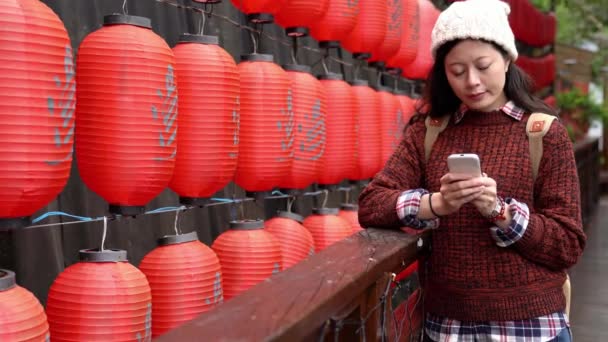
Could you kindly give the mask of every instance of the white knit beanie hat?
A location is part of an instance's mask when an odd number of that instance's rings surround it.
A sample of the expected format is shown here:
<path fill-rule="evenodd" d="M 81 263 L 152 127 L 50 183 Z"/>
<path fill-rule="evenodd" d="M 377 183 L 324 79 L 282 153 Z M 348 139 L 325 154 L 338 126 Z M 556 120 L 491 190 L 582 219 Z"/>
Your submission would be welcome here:
<path fill-rule="evenodd" d="M 481 39 L 495 43 L 504 48 L 513 61 L 517 60 L 518 54 L 515 44 L 515 38 L 508 21 L 508 15 L 510 12 L 510 8 L 508 4 L 499 0 L 469 0 L 455 2 L 440 14 L 434 26 L 431 36 L 431 53 L 435 58 L 437 49 L 442 45 L 447 42 L 458 39 Z"/>

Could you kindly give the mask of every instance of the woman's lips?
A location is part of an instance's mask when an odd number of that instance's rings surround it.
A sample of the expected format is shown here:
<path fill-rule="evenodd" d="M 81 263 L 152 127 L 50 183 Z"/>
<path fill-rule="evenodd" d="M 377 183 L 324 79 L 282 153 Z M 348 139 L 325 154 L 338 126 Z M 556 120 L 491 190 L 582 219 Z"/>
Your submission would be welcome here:
<path fill-rule="evenodd" d="M 475 101 L 479 101 L 485 94 L 487 92 L 479 92 L 481 93 L 477 93 L 468 95 L 466 96 L 471 100 Z"/>

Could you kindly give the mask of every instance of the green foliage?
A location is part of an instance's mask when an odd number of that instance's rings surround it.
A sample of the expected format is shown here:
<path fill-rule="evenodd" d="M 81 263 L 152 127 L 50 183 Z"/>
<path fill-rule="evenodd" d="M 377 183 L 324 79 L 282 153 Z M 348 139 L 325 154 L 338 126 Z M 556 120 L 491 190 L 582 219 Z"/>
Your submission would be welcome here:
<path fill-rule="evenodd" d="M 562 112 L 573 113 L 580 113 L 578 118 L 588 122 L 590 119 L 600 119 L 608 123 L 608 110 L 591 100 L 591 99 L 588 95 L 581 92 L 577 87 L 569 91 L 557 94 L 556 99 L 557 106 L 559 107 Z"/>

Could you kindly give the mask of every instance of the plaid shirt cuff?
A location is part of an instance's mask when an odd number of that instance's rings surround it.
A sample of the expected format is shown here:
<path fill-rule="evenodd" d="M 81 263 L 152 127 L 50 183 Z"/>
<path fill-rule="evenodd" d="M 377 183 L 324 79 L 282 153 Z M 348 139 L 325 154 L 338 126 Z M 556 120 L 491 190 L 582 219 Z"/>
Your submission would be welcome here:
<path fill-rule="evenodd" d="M 439 220 L 438 218 L 427 220 L 420 220 L 417 218 L 420 207 L 420 200 L 422 195 L 430 193 L 424 189 L 415 189 L 413 190 L 404 191 L 399 197 L 397 201 L 396 210 L 398 216 L 404 226 L 416 229 L 434 229 L 439 227 Z"/>
<path fill-rule="evenodd" d="M 529 222 L 529 208 L 525 203 L 521 203 L 511 198 L 504 199 L 512 215 L 512 219 L 508 227 L 505 229 L 495 226 L 491 228 L 492 235 L 499 247 L 507 247 L 513 244 L 523 237 Z"/>

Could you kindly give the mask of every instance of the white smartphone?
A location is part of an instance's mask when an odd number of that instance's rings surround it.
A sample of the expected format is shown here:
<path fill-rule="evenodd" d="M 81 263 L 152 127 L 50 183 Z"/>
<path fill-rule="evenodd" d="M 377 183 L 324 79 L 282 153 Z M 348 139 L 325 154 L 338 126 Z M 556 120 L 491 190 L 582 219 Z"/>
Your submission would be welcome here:
<path fill-rule="evenodd" d="M 447 162 L 450 173 L 463 174 L 470 175 L 474 177 L 480 177 L 482 174 L 481 170 L 480 161 L 478 155 L 471 153 L 466 153 L 462 154 L 452 154 L 448 157 Z"/>

